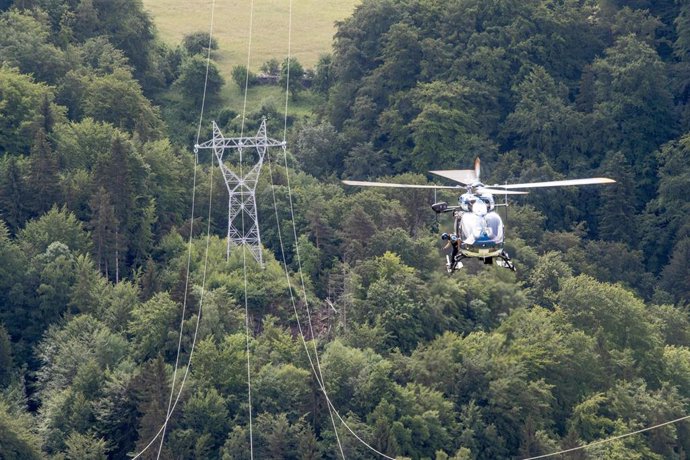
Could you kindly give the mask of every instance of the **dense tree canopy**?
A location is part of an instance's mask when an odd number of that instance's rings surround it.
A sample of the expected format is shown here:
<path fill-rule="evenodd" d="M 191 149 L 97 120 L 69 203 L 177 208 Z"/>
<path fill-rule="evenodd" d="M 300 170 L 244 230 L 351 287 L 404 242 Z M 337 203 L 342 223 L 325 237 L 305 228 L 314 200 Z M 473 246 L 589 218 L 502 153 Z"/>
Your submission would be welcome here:
<path fill-rule="evenodd" d="M 690 7 L 681 1 L 365 0 L 337 26 L 332 53 L 321 56 L 315 69 L 305 69 L 296 59 L 272 58 L 262 69 L 285 84 L 289 73 L 293 101 L 314 106 L 310 114 L 285 118 L 269 103 L 238 118 L 241 107 L 224 107 L 224 84 L 256 77 L 243 66 L 224 76 L 213 61 L 219 43 L 206 33 L 191 33 L 175 48 L 161 42 L 141 0 L 0 0 L 0 287 L 0 459 L 127 459 L 141 451 L 161 430 L 170 404 L 176 404 L 163 438 L 141 458 L 168 458 L 249 459 L 250 429 L 256 457 L 298 459 L 374 458 L 362 441 L 387 455 L 417 460 L 523 458 L 574 447 L 680 417 L 690 412 L 690 211 L 686 194 L 690 184 L 689 90 Z M 337 184 L 343 178 L 429 184 L 428 170 L 467 168 L 476 156 L 482 157 L 482 178 L 495 183 L 606 175 L 617 180 L 616 186 L 536 191 L 512 201 L 506 216 L 507 246 L 518 267 L 517 274 L 471 261 L 451 278 L 445 275 L 438 233 L 449 224 L 428 211 L 431 201 L 458 199 L 443 191 L 374 189 L 355 191 Z M 254 131 L 264 115 L 274 131 L 286 127 L 287 151 L 273 151 L 257 187 L 264 268 L 234 246 L 226 259 L 228 192 L 214 164 L 205 155 L 192 156 L 192 144 L 209 130 L 197 131 L 201 103 L 226 133 Z M 690 450 L 690 431 L 680 423 L 579 451 L 574 458 L 685 458 Z"/>

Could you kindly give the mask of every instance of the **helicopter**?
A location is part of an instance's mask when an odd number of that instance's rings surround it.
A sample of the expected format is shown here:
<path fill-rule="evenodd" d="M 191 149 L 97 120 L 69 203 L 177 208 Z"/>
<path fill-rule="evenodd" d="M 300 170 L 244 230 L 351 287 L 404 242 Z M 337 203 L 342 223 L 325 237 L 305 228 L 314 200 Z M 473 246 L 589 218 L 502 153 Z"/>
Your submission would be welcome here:
<path fill-rule="evenodd" d="M 437 202 L 431 205 L 432 210 L 438 214 L 452 213 L 454 218 L 454 233 L 442 233 L 442 240 L 447 241 L 446 248 L 452 248 L 451 254 L 446 256 L 446 269 L 449 274 L 463 267 L 462 260 L 468 258 L 478 258 L 488 265 L 494 264 L 512 271 L 516 269 L 509 255 L 504 248 L 505 244 L 504 223 L 495 209 L 499 206 L 508 206 L 508 195 L 524 195 L 530 193 L 519 189 L 616 183 L 613 179 L 603 177 L 514 184 L 508 184 L 487 186 L 480 181 L 480 160 L 477 156 L 474 162 L 474 169 L 462 170 L 436 170 L 428 172 L 454 181 L 459 185 L 425 185 L 343 180 L 344 184 L 355 186 L 365 186 L 380 187 L 465 190 L 458 198 L 458 205 L 450 205 L 446 202 Z M 502 195 L 506 198 L 503 204 L 496 204 L 493 195 Z"/>

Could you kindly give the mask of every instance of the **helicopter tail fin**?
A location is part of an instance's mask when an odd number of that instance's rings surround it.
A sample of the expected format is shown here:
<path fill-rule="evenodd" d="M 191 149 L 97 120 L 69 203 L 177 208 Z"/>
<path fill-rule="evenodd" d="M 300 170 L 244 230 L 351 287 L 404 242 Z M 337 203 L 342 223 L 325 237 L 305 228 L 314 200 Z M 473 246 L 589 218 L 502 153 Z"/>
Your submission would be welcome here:
<path fill-rule="evenodd" d="M 430 171 L 430 173 L 438 175 L 452 180 L 462 185 L 470 185 L 479 182 L 480 174 L 480 162 L 479 157 L 476 157 L 474 164 L 474 169 L 458 170 L 438 170 Z"/>
<path fill-rule="evenodd" d="M 473 184 L 476 180 L 475 170 L 436 170 L 429 172 L 452 180 L 462 185 L 468 185 Z"/>

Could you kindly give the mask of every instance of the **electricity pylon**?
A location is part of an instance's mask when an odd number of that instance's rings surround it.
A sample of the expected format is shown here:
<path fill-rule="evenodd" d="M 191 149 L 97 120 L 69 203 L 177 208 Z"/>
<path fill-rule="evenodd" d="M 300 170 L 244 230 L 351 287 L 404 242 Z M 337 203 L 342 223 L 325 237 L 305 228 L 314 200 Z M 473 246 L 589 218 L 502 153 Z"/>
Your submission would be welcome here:
<path fill-rule="evenodd" d="M 229 194 L 227 248 L 227 257 L 229 258 L 231 247 L 243 245 L 248 249 L 259 264 L 263 267 L 262 251 L 255 192 L 265 155 L 269 147 L 281 147 L 285 149 L 285 142 L 268 138 L 266 132 L 266 121 L 265 116 L 255 137 L 225 138 L 215 122 L 213 122 L 213 139 L 195 146 L 195 152 L 199 149 L 212 149 L 218 162 Z M 243 160 L 244 149 L 255 149 L 258 157 L 249 170 L 245 170 Z M 224 154 L 227 149 L 237 150 L 239 161 L 232 159 L 233 165 L 239 168 L 239 173 L 230 169 L 224 161 Z"/>

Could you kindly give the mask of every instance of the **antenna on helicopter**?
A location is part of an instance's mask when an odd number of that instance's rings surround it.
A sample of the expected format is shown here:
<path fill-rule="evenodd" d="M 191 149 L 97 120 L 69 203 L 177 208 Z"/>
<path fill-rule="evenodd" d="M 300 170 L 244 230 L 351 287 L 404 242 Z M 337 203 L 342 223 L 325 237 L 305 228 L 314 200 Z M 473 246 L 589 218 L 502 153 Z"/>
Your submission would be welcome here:
<path fill-rule="evenodd" d="M 508 215 L 509 211 L 508 210 L 509 206 L 508 199 L 508 193 L 504 194 L 504 202 L 506 218 L 505 227 L 507 227 L 508 221 Z M 507 186 L 507 181 L 506 184 Z"/>
<path fill-rule="evenodd" d="M 439 225 L 439 214 L 437 213 L 435 213 L 435 220 L 434 231 L 438 231 Z M 438 202 L 437 195 L 437 189 L 434 189 L 434 203 L 436 203 Z"/>

